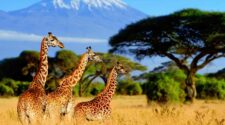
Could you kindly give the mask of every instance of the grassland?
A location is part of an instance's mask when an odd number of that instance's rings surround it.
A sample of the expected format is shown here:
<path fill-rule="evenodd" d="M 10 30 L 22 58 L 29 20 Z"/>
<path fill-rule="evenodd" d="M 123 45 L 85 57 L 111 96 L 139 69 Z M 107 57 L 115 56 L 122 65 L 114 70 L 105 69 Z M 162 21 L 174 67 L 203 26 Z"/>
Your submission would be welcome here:
<path fill-rule="evenodd" d="M 86 122 L 81 125 L 99 125 L 97 124 L 103 125 L 107 124 L 108 125 L 225 125 L 225 101 L 211 100 L 203 101 L 205 100 L 198 100 L 193 104 L 188 104 L 184 105 L 178 104 L 174 104 L 161 106 L 154 104 L 148 106 L 145 96 L 114 96 L 112 103 L 112 107 L 113 111 L 111 119 L 103 122 Z M 0 125 L 21 125 L 17 117 L 16 109 L 17 99 L 19 98 L 0 98 Z M 77 98 L 77 102 L 88 100 L 91 98 Z M 80 123 L 75 123 L 78 124 Z"/>

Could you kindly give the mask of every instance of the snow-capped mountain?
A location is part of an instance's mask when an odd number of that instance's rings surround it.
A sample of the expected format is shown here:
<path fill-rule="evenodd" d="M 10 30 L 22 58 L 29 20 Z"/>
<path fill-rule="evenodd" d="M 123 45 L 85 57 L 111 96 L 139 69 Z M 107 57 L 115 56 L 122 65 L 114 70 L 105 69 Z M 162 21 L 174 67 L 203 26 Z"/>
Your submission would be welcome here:
<path fill-rule="evenodd" d="M 87 5 L 89 9 L 94 8 L 103 8 L 108 9 L 114 6 L 121 8 L 126 8 L 126 4 L 120 0 L 53 0 L 53 3 L 56 8 L 59 7 L 59 8 L 74 9 L 78 10 L 80 9 L 80 5 L 83 4 L 83 5 Z"/>
<path fill-rule="evenodd" d="M 124 27 L 130 23 L 146 17 L 147 15 L 141 12 L 130 7 L 125 3 L 121 0 L 43 0 L 35 4 L 26 8 L 20 10 L 9 12 L 0 12 L 0 30 L 12 31 L 26 33 L 31 33 L 37 35 L 41 35 L 45 34 L 50 31 L 59 36 L 71 37 L 94 38 L 108 39 L 109 37 L 118 32 L 118 30 Z"/>

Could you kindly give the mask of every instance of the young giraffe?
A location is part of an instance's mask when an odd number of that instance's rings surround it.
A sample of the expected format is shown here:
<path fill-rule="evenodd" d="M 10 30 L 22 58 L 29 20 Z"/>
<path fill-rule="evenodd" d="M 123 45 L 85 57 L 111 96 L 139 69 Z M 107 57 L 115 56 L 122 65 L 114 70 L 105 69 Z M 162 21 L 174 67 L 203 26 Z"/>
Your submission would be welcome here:
<path fill-rule="evenodd" d="M 111 115 L 111 110 L 110 103 L 115 92 L 117 81 L 117 77 L 118 73 L 124 74 L 126 71 L 122 65 L 123 64 L 117 63 L 112 69 L 107 80 L 107 84 L 104 90 L 99 94 L 93 100 L 85 102 L 78 103 L 74 108 L 74 114 L 75 118 L 77 121 L 82 120 L 86 120 L 84 119 L 91 120 L 103 120 L 109 118 Z"/>
<path fill-rule="evenodd" d="M 45 109 L 46 103 L 46 96 L 44 87 L 48 73 L 48 57 L 47 59 L 48 51 L 48 47 L 50 46 L 54 46 L 52 47 L 58 46 L 61 48 L 65 47 L 64 46 L 55 36 L 54 37 L 50 31 L 49 34 L 47 38 L 45 36 L 42 40 L 41 44 L 40 57 L 40 61 L 38 70 L 27 90 L 23 93 L 21 95 L 18 102 L 17 107 L 18 116 L 22 124 L 38 124 L 43 117 Z"/>
<path fill-rule="evenodd" d="M 66 118 L 67 120 L 71 120 L 73 115 L 73 108 L 74 102 L 73 100 L 72 89 L 78 82 L 82 76 L 88 62 L 91 61 L 101 62 L 101 60 L 91 49 L 91 47 L 87 47 L 87 52 L 82 55 L 79 63 L 77 68 L 68 76 L 62 79 L 59 85 L 55 91 L 47 95 L 47 104 L 46 111 L 51 123 L 56 122 L 56 123 L 63 119 Z"/>

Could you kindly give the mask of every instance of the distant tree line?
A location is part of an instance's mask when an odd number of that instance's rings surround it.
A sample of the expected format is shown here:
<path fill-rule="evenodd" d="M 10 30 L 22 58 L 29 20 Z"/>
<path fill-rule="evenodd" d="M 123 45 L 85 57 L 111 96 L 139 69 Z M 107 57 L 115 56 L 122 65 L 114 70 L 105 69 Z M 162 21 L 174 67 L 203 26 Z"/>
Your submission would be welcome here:
<path fill-rule="evenodd" d="M 126 75 L 120 78 L 118 82 L 116 94 L 127 95 L 135 95 L 146 94 L 149 103 L 155 101 L 160 103 L 173 102 L 181 102 L 185 101 L 185 90 L 184 92 L 186 74 L 181 70 L 177 66 L 174 62 L 166 62 L 161 64 L 161 66 L 155 68 L 149 72 L 143 73 L 137 76 Z M 0 96 L 19 96 L 22 92 L 26 90 L 37 70 L 39 62 L 39 52 L 33 51 L 23 51 L 18 57 L 5 59 L 0 62 Z M 85 72 L 80 82 L 74 89 L 74 95 L 79 96 L 87 96 L 96 95 L 104 89 L 106 83 L 105 79 L 107 79 L 109 71 L 116 61 L 119 61 L 125 64 L 127 69 L 131 71 L 139 70 L 140 71 L 145 71 L 146 67 L 138 63 L 134 62 L 127 58 L 121 56 L 104 53 L 97 53 L 102 57 L 106 63 L 100 63 L 96 64 L 90 63 L 87 67 Z M 46 91 L 49 92 L 54 91 L 57 86 L 60 79 L 71 72 L 75 68 L 79 61 L 80 56 L 71 51 L 67 50 L 61 50 L 56 53 L 55 57 L 49 57 L 49 73 L 46 86 Z M 213 73 L 204 75 L 196 74 L 195 78 L 196 82 L 196 89 L 198 93 L 197 98 L 202 99 L 225 99 L 225 77 L 221 77 L 225 74 L 224 68 L 216 73 Z"/>
<path fill-rule="evenodd" d="M 37 70 L 39 62 L 39 52 L 33 51 L 23 51 L 18 57 L 12 58 L 3 59 L 0 63 L 0 95 L 5 96 L 17 96 L 21 94 L 25 90 L 26 90 L 29 84 L 32 80 Z M 125 57 L 106 53 L 96 53 L 104 59 L 104 63 L 100 63 L 96 64 L 92 63 L 89 63 L 84 74 L 81 79 L 79 84 L 74 88 L 74 94 L 78 96 L 89 95 L 95 95 L 104 89 L 105 83 L 106 85 L 108 75 L 111 69 L 116 62 L 119 61 L 126 66 L 127 69 L 131 72 L 136 70 L 140 71 L 144 71 L 148 68 L 138 63 L 134 62 L 129 59 Z M 72 51 L 66 50 L 61 50 L 56 53 L 55 57 L 49 57 L 49 72 L 46 85 L 46 91 L 49 92 L 54 91 L 58 84 L 60 79 L 65 76 L 70 74 L 78 64 L 81 55 L 78 55 Z M 118 89 L 118 94 L 126 94 L 133 95 L 142 94 L 140 84 L 135 82 L 131 79 L 123 85 L 125 79 L 130 76 L 126 76 L 118 79 L 121 81 L 121 86 L 119 82 Z M 119 88 L 122 87 L 123 89 Z"/>

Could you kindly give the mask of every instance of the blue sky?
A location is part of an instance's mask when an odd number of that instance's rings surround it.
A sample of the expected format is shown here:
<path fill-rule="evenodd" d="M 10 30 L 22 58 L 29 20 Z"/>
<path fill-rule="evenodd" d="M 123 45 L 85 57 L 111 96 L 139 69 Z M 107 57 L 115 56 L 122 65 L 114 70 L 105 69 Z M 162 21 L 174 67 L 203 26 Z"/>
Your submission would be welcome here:
<path fill-rule="evenodd" d="M 168 14 L 175 11 L 180 10 L 184 8 L 197 8 L 202 10 L 215 11 L 225 11 L 225 1 L 221 0 L 123 0 L 133 7 L 138 9 L 150 15 L 161 15 Z"/>
<path fill-rule="evenodd" d="M 130 6 L 139 10 L 151 16 L 155 16 L 168 14 L 185 8 L 197 8 L 202 10 L 211 11 L 221 11 L 225 12 L 225 0 L 122 0 L 125 2 Z M 0 10 L 7 11 L 11 11 L 21 9 L 29 6 L 37 2 L 42 1 L 40 0 L 1 0 L 0 9 Z M 223 64 L 225 64 L 225 58 L 223 58 L 215 61 L 207 66 L 207 67 L 201 70 L 200 69 L 200 73 L 214 72 L 225 67 Z M 165 59 L 160 58 L 156 57 L 158 58 L 150 58 L 152 59 L 147 58 L 141 62 L 143 63 L 141 64 L 147 65 L 152 68 L 159 65 L 160 63 L 165 61 Z M 4 54 L 4 50 L 3 53 L 1 54 Z"/>
<path fill-rule="evenodd" d="M 160 15 L 168 14 L 181 9 L 186 8 L 198 8 L 203 10 L 214 11 L 225 11 L 225 1 L 223 0 L 122 0 L 132 7 L 144 12 L 144 13 L 155 16 Z M 9 11 L 20 9 L 26 7 L 35 3 L 42 0 L 1 0 L 0 9 L 0 10 Z"/>

